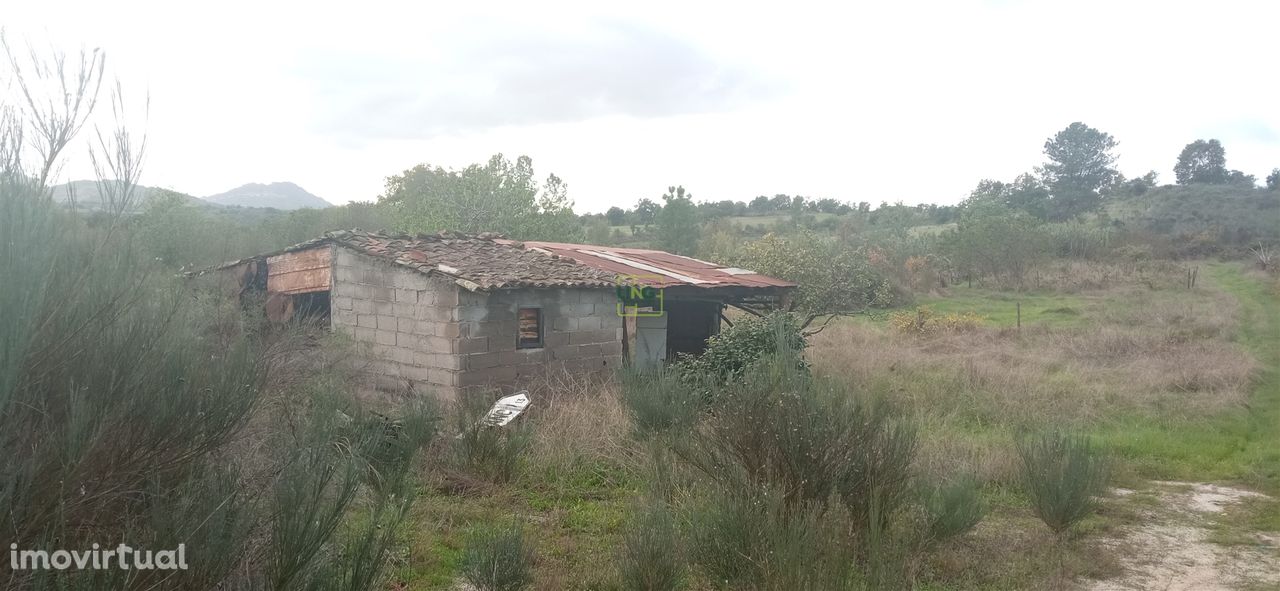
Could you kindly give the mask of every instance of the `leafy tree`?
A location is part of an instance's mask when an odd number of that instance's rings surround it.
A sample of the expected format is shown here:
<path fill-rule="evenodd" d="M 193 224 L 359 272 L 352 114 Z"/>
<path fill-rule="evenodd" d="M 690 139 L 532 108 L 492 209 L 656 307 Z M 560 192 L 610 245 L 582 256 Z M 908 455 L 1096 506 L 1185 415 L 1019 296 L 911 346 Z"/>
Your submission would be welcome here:
<path fill-rule="evenodd" d="M 626 224 L 626 211 L 618 207 L 614 206 L 608 209 L 605 216 L 611 226 L 621 226 Z"/>
<path fill-rule="evenodd" d="M 692 195 L 681 186 L 669 188 L 667 193 L 662 196 L 664 204 L 658 216 L 658 237 L 661 246 L 677 254 L 692 255 L 696 250 L 700 234 L 697 208 L 692 201 Z"/>
<path fill-rule="evenodd" d="M 1266 178 L 1266 185 L 1268 189 L 1275 190 L 1280 189 L 1280 168 L 1274 168 L 1270 174 Z"/>
<path fill-rule="evenodd" d="M 1038 221 L 1025 212 L 1012 210 L 998 203 L 975 202 L 967 204 L 955 228 L 946 235 L 946 249 L 951 253 L 953 262 L 961 269 L 980 277 L 991 277 L 1015 285 L 1020 285 L 1025 274 L 1044 254 L 1047 241 Z"/>
<path fill-rule="evenodd" d="M 1158 175 L 1156 171 L 1150 171 L 1143 176 L 1128 180 L 1122 183 L 1120 187 L 1122 191 L 1130 195 L 1138 196 L 1146 193 L 1147 191 L 1156 187 L 1158 183 Z"/>
<path fill-rule="evenodd" d="M 1256 177 L 1253 175 L 1246 174 L 1238 170 L 1230 170 L 1226 177 L 1226 184 L 1249 187 L 1256 187 Z"/>
<path fill-rule="evenodd" d="M 1215 184 L 1221 184 L 1228 181 L 1228 173 L 1226 166 L 1225 151 L 1218 139 L 1197 140 L 1185 146 L 1179 156 L 1174 168 L 1177 183 L 1184 185 L 1196 183 Z"/>
<path fill-rule="evenodd" d="M 769 198 L 763 195 L 761 195 L 754 198 L 747 206 L 750 212 L 760 214 L 772 211 L 772 206 Z"/>
<path fill-rule="evenodd" d="M 656 221 L 658 214 L 662 208 L 657 203 L 647 198 L 643 198 L 636 204 L 635 211 L 639 223 L 643 225 L 647 228 Z"/>
<path fill-rule="evenodd" d="M 1112 136 L 1079 122 L 1074 122 L 1051 138 L 1044 144 L 1044 152 L 1050 161 L 1040 168 L 1051 196 L 1049 203 L 1049 218 L 1055 220 L 1070 219 L 1099 208 L 1101 202 L 1102 190 L 1116 182 L 1119 173 L 1114 167 L 1116 157 L 1111 152 L 1118 145 Z"/>
<path fill-rule="evenodd" d="M 863 251 L 816 235 L 807 230 L 786 236 L 772 233 L 742 248 L 739 257 L 732 262 L 737 266 L 797 283 L 798 285 L 791 303 L 793 310 L 807 315 L 806 326 L 818 317 L 862 312 L 871 307 L 884 307 L 894 304 L 895 294 L 889 282 L 874 269 Z"/>
<path fill-rule="evenodd" d="M 422 164 L 387 179 L 385 191 L 378 202 L 394 211 L 393 224 L 396 230 L 428 233 L 446 230 L 474 233 L 492 231 L 520 239 L 545 239 L 571 241 L 580 240 L 582 230 L 572 210 L 572 202 L 567 195 L 567 186 L 558 176 L 550 175 L 540 189 L 536 182 L 532 159 L 523 155 L 514 162 L 497 153 L 484 165 L 474 164 L 458 171 Z"/>

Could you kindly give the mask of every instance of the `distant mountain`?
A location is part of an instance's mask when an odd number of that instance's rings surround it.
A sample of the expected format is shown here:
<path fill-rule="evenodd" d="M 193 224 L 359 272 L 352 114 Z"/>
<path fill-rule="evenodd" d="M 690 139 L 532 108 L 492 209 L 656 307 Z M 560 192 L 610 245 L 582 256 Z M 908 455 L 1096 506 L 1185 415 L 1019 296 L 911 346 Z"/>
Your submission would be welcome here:
<path fill-rule="evenodd" d="M 54 200 L 69 206 L 74 199 L 76 209 L 87 210 L 98 210 L 103 209 L 103 199 L 98 181 L 90 180 L 78 180 L 56 185 L 50 189 Z M 137 185 L 134 190 L 132 198 L 132 209 L 141 209 L 152 197 L 165 192 L 178 194 L 196 205 L 209 205 L 199 199 L 191 196 L 156 187 Z"/>
<path fill-rule="evenodd" d="M 247 207 L 272 208 L 283 210 L 289 210 L 307 208 L 330 208 L 332 204 L 312 194 L 292 182 L 276 182 L 271 184 L 250 183 L 223 193 L 204 197 L 205 201 L 219 205 Z"/>

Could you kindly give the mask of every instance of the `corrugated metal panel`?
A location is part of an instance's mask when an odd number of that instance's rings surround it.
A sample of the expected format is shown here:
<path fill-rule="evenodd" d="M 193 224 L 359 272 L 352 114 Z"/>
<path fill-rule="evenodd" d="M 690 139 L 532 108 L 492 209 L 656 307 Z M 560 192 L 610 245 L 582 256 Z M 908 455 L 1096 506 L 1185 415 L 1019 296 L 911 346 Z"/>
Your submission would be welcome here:
<path fill-rule="evenodd" d="M 581 263 L 606 272 L 622 275 L 660 276 L 664 279 L 641 278 L 640 282 L 657 287 L 670 287 L 680 285 L 687 285 L 706 288 L 735 287 L 783 288 L 796 286 L 792 283 L 739 268 L 723 266 L 693 258 L 656 250 L 612 247 L 550 242 L 523 242 L 526 248 L 540 249 L 557 255 L 571 258 Z"/>
<path fill-rule="evenodd" d="M 329 291 L 331 283 L 331 248 L 327 245 L 320 247 L 272 256 L 267 259 L 268 270 L 267 291 L 271 293 L 294 294 Z"/>

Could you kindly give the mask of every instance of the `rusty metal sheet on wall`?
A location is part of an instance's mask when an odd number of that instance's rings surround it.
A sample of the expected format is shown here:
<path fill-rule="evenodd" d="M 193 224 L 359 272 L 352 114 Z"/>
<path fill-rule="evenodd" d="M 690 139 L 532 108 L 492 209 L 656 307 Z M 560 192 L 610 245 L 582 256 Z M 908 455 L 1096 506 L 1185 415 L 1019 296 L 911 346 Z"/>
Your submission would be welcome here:
<path fill-rule="evenodd" d="M 329 291 L 331 283 L 331 248 L 327 245 L 316 248 L 272 256 L 267 259 L 268 269 L 267 292 L 272 293 L 295 294 Z"/>

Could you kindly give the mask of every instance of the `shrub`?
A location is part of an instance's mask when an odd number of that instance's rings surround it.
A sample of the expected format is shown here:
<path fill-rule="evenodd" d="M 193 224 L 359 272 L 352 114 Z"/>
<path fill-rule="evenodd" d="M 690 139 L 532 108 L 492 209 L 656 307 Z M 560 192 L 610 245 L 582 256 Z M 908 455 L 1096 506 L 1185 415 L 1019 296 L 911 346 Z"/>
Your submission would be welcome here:
<path fill-rule="evenodd" d="M 1031 502 L 1033 512 L 1056 534 L 1061 535 L 1095 509 L 1096 497 L 1104 491 L 1109 475 L 1109 462 L 1107 457 L 1094 448 L 1086 436 L 1054 432 L 1025 438 L 1018 442 L 1022 483 Z"/>
<path fill-rule="evenodd" d="M 972 477 L 964 477 L 948 483 L 929 486 L 926 490 L 923 506 L 927 517 L 927 531 L 929 540 L 933 542 L 941 542 L 968 532 L 983 518 L 987 509 L 980 497 L 978 481 Z"/>
<path fill-rule="evenodd" d="M 851 589 L 856 575 L 853 553 L 841 528 L 843 521 L 826 518 L 821 507 L 814 505 L 789 506 L 784 500 L 783 492 L 768 487 L 733 489 L 718 487 L 695 510 L 691 519 L 693 558 L 706 574 L 722 588 L 771 590 L 812 589 Z"/>
<path fill-rule="evenodd" d="M 673 518 L 668 509 L 658 502 L 653 502 L 635 515 L 623 535 L 623 545 L 619 558 L 619 566 L 622 588 L 634 591 L 672 591 L 684 587 L 684 565 Z"/>
<path fill-rule="evenodd" d="M 973 312 L 939 314 L 926 306 L 920 306 L 912 310 L 904 310 L 891 313 L 889 317 L 890 326 L 896 330 L 907 334 L 928 335 L 942 333 L 959 333 L 971 331 L 982 325 L 985 319 Z"/>
<path fill-rule="evenodd" d="M 641 371 L 628 368 L 620 373 L 623 399 L 636 430 L 643 437 L 676 429 L 688 428 L 696 421 L 701 405 L 698 394 L 686 386 L 675 371 L 662 367 L 652 371 Z"/>
<path fill-rule="evenodd" d="M 767 355 L 780 351 L 791 351 L 799 361 L 799 354 L 807 345 L 796 317 L 788 313 L 776 312 L 765 317 L 743 319 L 708 339 L 706 349 L 700 356 L 684 359 L 678 364 L 677 371 L 686 383 L 704 388 L 722 384 L 741 374 L 748 366 Z"/>
<path fill-rule="evenodd" d="M 520 419 L 501 427 L 487 426 L 480 421 L 490 409 L 493 401 L 490 397 L 473 395 L 459 397 L 453 408 L 454 426 L 459 434 L 452 442 L 452 464 L 457 468 L 495 483 L 507 483 L 517 474 L 531 441 L 531 434 L 524 421 Z"/>
<path fill-rule="evenodd" d="M 467 537 L 461 563 L 461 571 L 465 579 L 480 591 L 519 591 L 528 587 L 532 582 L 531 568 L 534 557 L 531 548 L 527 546 L 522 525 L 516 523 L 506 526 L 487 526 L 474 529 Z"/>

